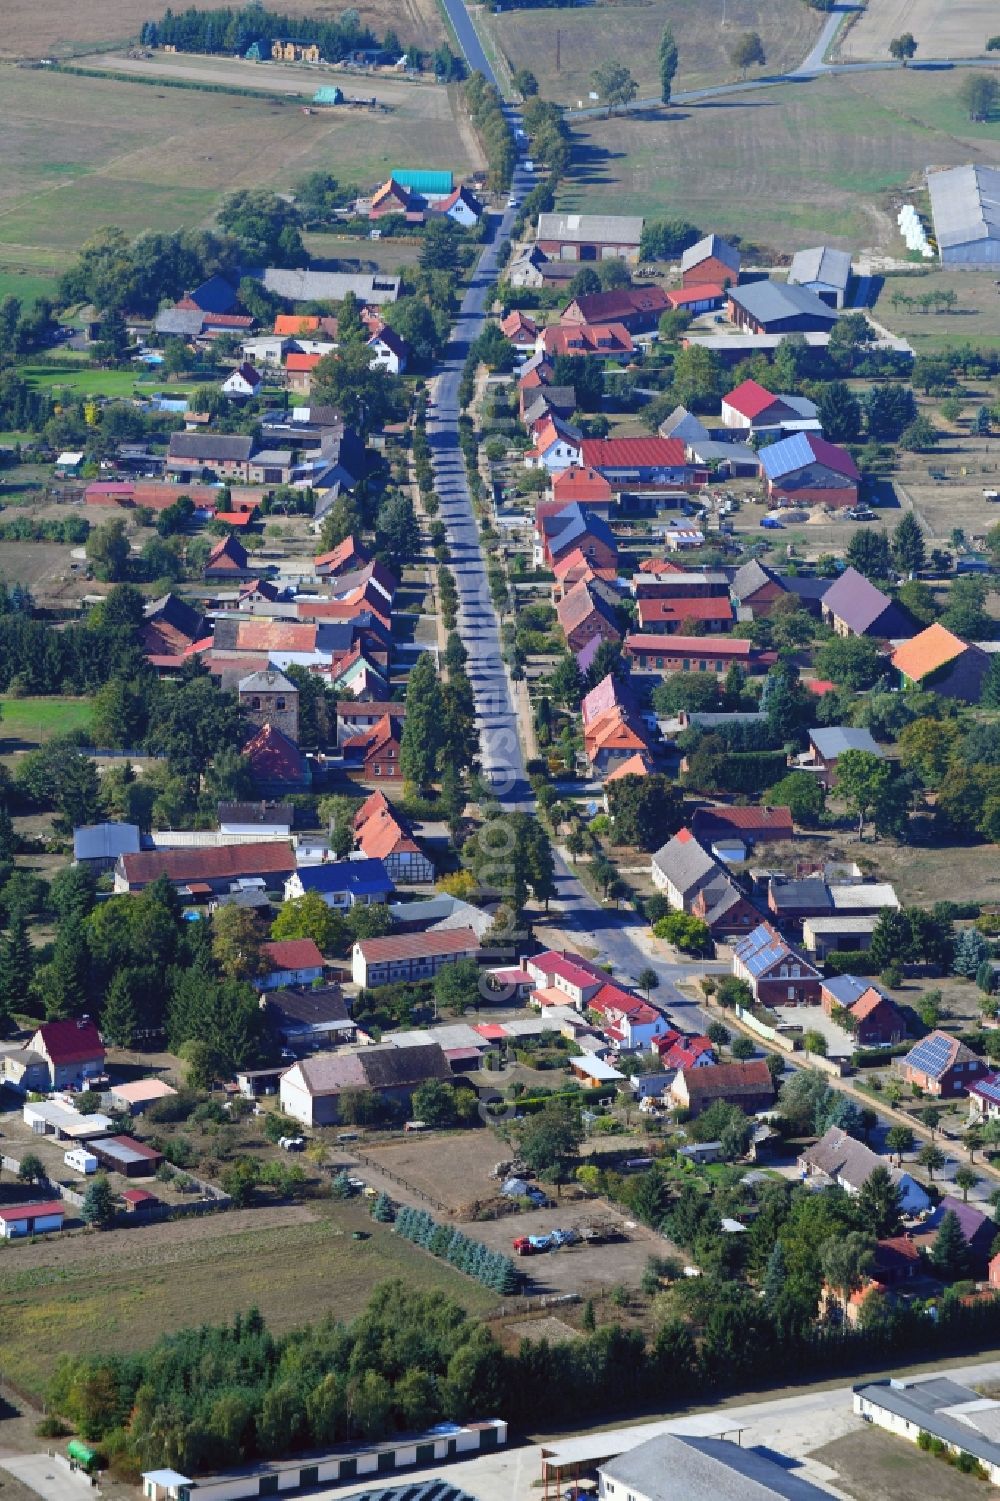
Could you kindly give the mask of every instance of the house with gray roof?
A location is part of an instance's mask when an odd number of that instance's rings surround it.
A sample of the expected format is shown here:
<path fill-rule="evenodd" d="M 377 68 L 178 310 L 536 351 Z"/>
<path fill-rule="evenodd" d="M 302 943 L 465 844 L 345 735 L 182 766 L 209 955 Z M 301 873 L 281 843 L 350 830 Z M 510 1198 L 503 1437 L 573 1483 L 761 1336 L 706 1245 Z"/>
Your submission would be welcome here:
<path fill-rule="evenodd" d="M 853 1411 L 865 1420 L 915 1444 L 924 1433 L 941 1441 L 951 1455 L 970 1454 L 982 1465 L 993 1485 L 1000 1485 L 1000 1403 L 948 1377 L 931 1375 L 867 1382 L 853 1388 Z"/>
<path fill-rule="evenodd" d="M 672 908 L 699 917 L 717 938 L 745 934 L 760 923 L 761 915 L 721 862 L 704 848 L 689 830 L 683 829 L 651 856 L 651 874 L 654 886 L 665 894 Z"/>
<path fill-rule="evenodd" d="M 732 580 L 731 593 L 739 606 L 752 610 L 754 618 L 767 615 L 777 600 L 787 591 L 782 581 L 776 573 L 756 559 L 751 559 L 737 569 Z"/>
<path fill-rule="evenodd" d="M 647 1440 L 598 1466 L 598 1494 L 601 1501 L 821 1501 L 827 1494 L 766 1453 L 722 1439 L 666 1433 Z"/>
<path fill-rule="evenodd" d="M 200 432 L 176 432 L 171 434 L 166 461 L 166 471 L 185 479 L 197 479 L 207 474 L 230 478 L 249 479 L 249 463 L 254 444 L 253 438 L 247 435 Z"/>
<path fill-rule="evenodd" d="M 695 243 L 683 252 L 681 258 L 682 284 L 686 287 L 704 285 L 717 285 L 721 287 L 738 281 L 741 263 L 741 257 L 738 248 L 717 234 L 711 233 Z"/>
<path fill-rule="evenodd" d="M 819 246 L 799 251 L 794 255 L 786 278 L 789 284 L 802 286 L 813 292 L 831 307 L 839 309 L 844 307 L 851 274 L 851 258 L 847 252 L 826 246 Z"/>
<path fill-rule="evenodd" d="M 876 1168 L 886 1168 L 899 1191 L 904 1214 L 912 1217 L 922 1213 L 931 1207 L 932 1200 L 924 1188 L 909 1174 L 896 1167 L 862 1142 L 833 1125 L 814 1144 L 803 1149 L 798 1158 L 798 1167 L 804 1178 L 819 1186 L 836 1184 L 852 1196 L 857 1194 Z"/>
<path fill-rule="evenodd" d="M 821 603 L 822 618 L 837 634 L 845 637 L 867 635 L 885 640 L 910 638 L 920 629 L 908 611 L 852 567 L 848 567 L 824 592 Z"/>
<path fill-rule="evenodd" d="M 371 1091 L 386 1100 L 407 1105 L 414 1090 L 421 1084 L 433 1079 L 444 1082 L 453 1078 L 450 1067 L 440 1044 L 396 1047 L 391 1044 L 379 1044 L 356 1051 L 315 1056 L 299 1061 L 282 1074 L 279 1084 L 281 1109 L 306 1126 L 333 1124 L 339 1119 L 341 1094 L 351 1091 Z"/>
<path fill-rule="evenodd" d="M 710 437 L 709 431 L 697 417 L 682 405 L 678 405 L 659 425 L 657 431 L 659 436 L 665 438 L 677 438 L 685 443 L 709 441 Z"/>
<path fill-rule="evenodd" d="M 848 750 L 858 750 L 882 759 L 885 753 L 867 728 L 848 726 L 828 726 L 809 729 L 809 748 L 802 758 L 804 763 L 815 769 L 827 787 L 835 780 L 837 760 Z"/>

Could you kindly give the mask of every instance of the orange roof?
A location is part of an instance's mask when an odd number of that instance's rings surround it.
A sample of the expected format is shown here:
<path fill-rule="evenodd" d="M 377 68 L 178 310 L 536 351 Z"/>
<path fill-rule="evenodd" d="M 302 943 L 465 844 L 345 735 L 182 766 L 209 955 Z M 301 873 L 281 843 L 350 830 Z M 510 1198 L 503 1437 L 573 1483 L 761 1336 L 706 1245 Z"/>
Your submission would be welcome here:
<path fill-rule="evenodd" d="M 632 749 L 639 751 L 646 750 L 646 744 L 642 736 L 629 724 L 625 714 L 620 706 L 616 705 L 590 722 L 585 731 L 586 747 L 589 753 L 601 749 Z"/>
<path fill-rule="evenodd" d="M 642 754 L 637 752 L 612 771 L 605 780 L 605 784 L 631 776 L 637 776 L 644 777 L 650 775 L 648 765 Z"/>
<path fill-rule="evenodd" d="M 312 371 L 323 357 L 319 354 L 293 353 L 288 353 L 285 366 L 286 370 L 292 372 L 307 372 Z"/>
<path fill-rule="evenodd" d="M 279 314 L 275 316 L 274 329 L 274 334 L 278 336 L 295 336 L 317 331 L 320 323 L 319 315 L 303 315 Z"/>
<path fill-rule="evenodd" d="M 578 465 L 566 469 L 554 476 L 552 480 L 552 490 L 553 496 L 568 503 L 574 501 L 582 503 L 598 501 L 610 501 L 613 493 L 610 483 L 597 471 L 591 467 Z"/>
<path fill-rule="evenodd" d="M 655 575 L 683 572 L 686 571 L 682 566 L 665 558 L 648 558 L 639 563 L 639 571 Z"/>
<path fill-rule="evenodd" d="M 891 660 L 894 667 L 911 681 L 919 681 L 953 661 L 968 649 L 966 644 L 939 623 L 935 622 L 910 640 L 903 643 L 894 653 Z"/>
<path fill-rule="evenodd" d="M 241 622 L 238 628 L 236 649 L 241 652 L 258 650 L 263 651 L 280 650 L 302 652 L 311 652 L 316 649 L 317 629 L 314 624 L 301 624 L 261 619 Z"/>

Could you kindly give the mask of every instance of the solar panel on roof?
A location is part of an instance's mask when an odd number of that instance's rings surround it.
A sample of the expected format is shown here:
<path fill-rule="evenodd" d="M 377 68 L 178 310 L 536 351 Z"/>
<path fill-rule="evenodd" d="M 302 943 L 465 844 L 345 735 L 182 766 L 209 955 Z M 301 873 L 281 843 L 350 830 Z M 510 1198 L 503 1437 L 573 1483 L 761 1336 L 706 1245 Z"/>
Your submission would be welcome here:
<path fill-rule="evenodd" d="M 910 1053 L 908 1061 L 911 1065 L 935 1077 L 944 1070 L 950 1060 L 952 1052 L 952 1043 L 950 1038 L 938 1036 L 932 1036 L 919 1041 Z"/>

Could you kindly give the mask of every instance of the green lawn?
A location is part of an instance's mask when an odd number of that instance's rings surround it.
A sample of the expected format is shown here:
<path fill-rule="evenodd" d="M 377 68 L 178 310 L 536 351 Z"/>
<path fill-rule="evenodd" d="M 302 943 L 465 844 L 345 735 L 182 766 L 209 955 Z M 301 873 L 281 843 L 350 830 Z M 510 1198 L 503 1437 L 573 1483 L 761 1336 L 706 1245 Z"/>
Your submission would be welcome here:
<path fill-rule="evenodd" d="M 84 698 L 52 696 L 46 697 L 5 698 L 0 701 L 0 748 L 6 749 L 3 743 L 14 740 L 24 745 L 37 745 L 53 738 L 80 729 L 89 730 L 91 719 L 91 704 Z"/>
<path fill-rule="evenodd" d="M 60 363 L 37 362 L 26 365 L 22 371 L 29 384 L 37 388 L 46 390 L 65 389 L 78 396 L 109 396 L 130 397 L 136 394 L 148 394 L 163 384 L 163 374 L 138 376 L 136 369 L 118 370 L 105 370 L 80 361 L 78 368 Z"/>
<path fill-rule="evenodd" d="M 13 271 L 8 272 L 0 271 L 0 301 L 9 296 L 13 296 L 19 299 L 25 308 L 30 307 L 41 297 L 54 298 L 57 286 L 57 278 Z"/>

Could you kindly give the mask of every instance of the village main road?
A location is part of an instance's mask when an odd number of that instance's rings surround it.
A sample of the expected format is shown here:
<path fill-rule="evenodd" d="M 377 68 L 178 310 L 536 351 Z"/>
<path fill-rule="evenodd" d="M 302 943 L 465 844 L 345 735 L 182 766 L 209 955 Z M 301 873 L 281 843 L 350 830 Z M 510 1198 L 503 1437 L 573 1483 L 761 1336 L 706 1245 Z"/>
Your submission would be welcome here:
<path fill-rule="evenodd" d="M 481 745 L 480 764 L 498 799 L 508 808 L 534 812 L 534 802 L 527 776 L 510 686 L 501 653 L 498 621 L 489 592 L 478 528 L 472 510 L 459 435 L 459 386 L 468 349 L 485 325 L 488 297 L 498 274 L 500 249 L 509 239 L 516 210 L 508 207 L 496 223 L 493 238 L 484 250 L 465 295 L 434 389 L 434 402 L 427 413 L 427 435 L 459 599 L 458 630 L 469 655 L 468 670 L 473 689 Z M 643 968 L 654 967 L 660 979 L 656 999 L 684 1031 L 702 1031 L 708 1022 L 701 1009 L 678 990 L 674 980 L 685 971 L 683 966 L 665 964 L 646 954 L 634 939 L 642 921 L 634 915 L 609 911 L 592 897 L 557 854 L 554 918 L 560 926 L 575 933 L 622 977 L 635 981 Z M 460 0 L 445 0 L 471 64 L 477 66 L 477 53 L 457 22 L 467 14 Z M 533 177 L 518 164 L 511 195 L 519 199 L 533 186 Z M 478 49 L 478 67 L 493 81 L 488 61 Z M 520 123 L 515 110 L 507 110 L 512 129 Z"/>

